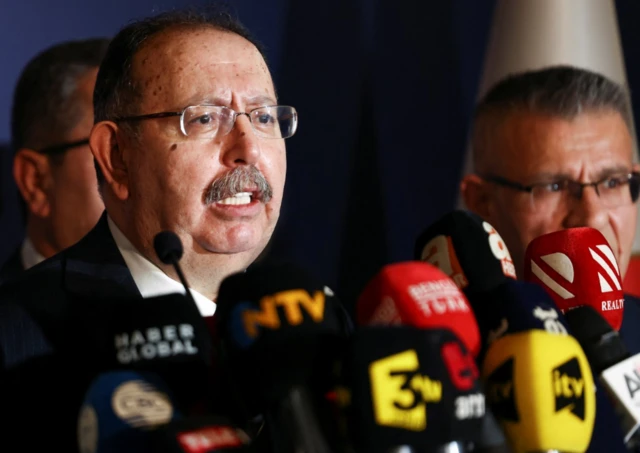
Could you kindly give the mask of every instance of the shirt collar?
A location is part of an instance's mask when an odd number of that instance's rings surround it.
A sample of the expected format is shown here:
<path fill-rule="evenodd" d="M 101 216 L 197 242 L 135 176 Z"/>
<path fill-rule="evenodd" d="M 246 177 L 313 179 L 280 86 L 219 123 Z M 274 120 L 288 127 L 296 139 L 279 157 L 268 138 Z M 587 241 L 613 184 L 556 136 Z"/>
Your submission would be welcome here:
<path fill-rule="evenodd" d="M 38 252 L 35 248 L 31 240 L 27 236 L 23 241 L 20 254 L 21 254 L 21 259 L 25 270 L 26 270 L 36 265 L 45 260 L 45 257 Z"/>
<path fill-rule="evenodd" d="M 143 298 L 175 293 L 185 294 L 185 290 L 182 284 L 166 275 L 162 270 L 140 253 L 115 224 L 109 216 L 107 218 L 109 228 L 119 250 L 132 276 L 135 283 Z M 212 301 L 197 291 L 190 288 L 190 291 L 197 306 L 202 316 L 212 316 L 216 309 L 216 304 Z"/>

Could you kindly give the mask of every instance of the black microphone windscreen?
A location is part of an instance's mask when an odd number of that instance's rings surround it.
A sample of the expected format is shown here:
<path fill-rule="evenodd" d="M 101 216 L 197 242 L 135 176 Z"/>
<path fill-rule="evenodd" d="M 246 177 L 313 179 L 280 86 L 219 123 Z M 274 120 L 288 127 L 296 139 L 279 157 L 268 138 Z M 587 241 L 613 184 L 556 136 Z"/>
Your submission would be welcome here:
<path fill-rule="evenodd" d="M 352 337 L 341 369 L 342 381 L 351 397 L 346 409 L 348 430 L 356 451 L 388 452 L 405 445 L 410 447 L 409 451 L 432 451 L 451 442 L 476 442 L 480 439 L 485 411 L 485 402 L 474 361 L 462 342 L 450 331 L 445 329 L 421 329 L 405 326 L 382 327 L 374 326 L 358 329 Z"/>
<path fill-rule="evenodd" d="M 629 353 L 621 339 L 619 333 L 611 327 L 609 323 L 591 306 L 580 306 L 569 310 L 565 314 L 565 318 L 570 326 L 572 335 L 576 338 L 582 347 L 588 359 L 595 374 L 599 374 L 606 369 L 623 360 L 629 357 Z"/>
<path fill-rule="evenodd" d="M 549 331 L 553 333 L 564 334 L 570 330 L 568 323 L 545 290 L 541 286 L 528 282 L 509 279 L 503 283 L 492 289 L 487 291 L 470 294 L 468 299 L 477 319 L 482 341 L 482 349 L 478 359 L 481 364 L 485 353 L 492 342 L 505 335 L 535 329 Z"/>
<path fill-rule="evenodd" d="M 173 231 L 162 231 L 155 236 L 153 241 L 154 249 L 159 259 L 166 264 L 171 264 L 180 260 L 183 254 L 183 247 L 179 237 Z"/>
<path fill-rule="evenodd" d="M 227 372 L 233 375 L 232 384 L 243 395 L 242 399 L 255 408 L 276 401 L 296 385 L 329 385 L 330 363 L 340 342 L 346 337 L 344 322 L 344 312 L 338 300 L 328 288 L 304 270 L 289 264 L 251 267 L 247 272 L 233 275 L 223 281 L 219 290 L 217 311 L 215 319 L 218 338 L 218 350 Z"/>
<path fill-rule="evenodd" d="M 515 271 L 513 262 L 504 242 L 496 230 L 488 223 L 474 213 L 459 210 L 448 213 L 424 230 L 415 242 L 414 255 L 415 259 L 433 264 L 444 272 L 468 295 L 493 289 L 509 279 L 515 279 Z"/>
<path fill-rule="evenodd" d="M 78 362 L 83 364 L 83 368 L 101 372 L 118 369 L 155 372 L 173 389 L 178 389 L 176 396 L 185 406 L 198 403 L 207 393 L 210 386 L 208 375 L 211 366 L 212 348 L 209 330 L 197 307 L 189 298 L 182 294 L 170 294 L 148 298 L 115 299 L 103 300 L 98 297 L 73 299 L 73 324 L 77 333 L 74 348 Z"/>

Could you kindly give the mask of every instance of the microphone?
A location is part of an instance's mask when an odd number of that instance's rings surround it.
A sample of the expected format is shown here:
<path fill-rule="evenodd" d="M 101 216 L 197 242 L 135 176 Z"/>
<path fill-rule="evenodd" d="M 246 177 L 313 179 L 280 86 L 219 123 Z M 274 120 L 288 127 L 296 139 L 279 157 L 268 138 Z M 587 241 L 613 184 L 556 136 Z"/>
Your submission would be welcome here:
<path fill-rule="evenodd" d="M 464 295 L 450 278 L 437 268 L 429 264 L 416 261 L 388 264 L 367 284 L 358 299 L 356 306 L 356 317 L 358 325 L 407 325 L 424 329 L 437 328 L 449 329 L 462 340 L 468 350 L 475 356 L 480 348 L 480 338 L 477 324 L 473 313 Z"/>
<path fill-rule="evenodd" d="M 221 368 L 226 373 L 229 387 L 237 402 L 235 406 L 247 420 L 263 414 L 272 450 L 281 452 L 330 453 L 339 442 L 331 405 L 324 396 L 334 389 L 333 367 L 346 339 L 348 329 L 342 307 L 331 291 L 303 270 L 290 264 L 256 266 L 242 273 L 227 277 L 220 286 L 217 315 L 214 319 L 219 337 L 217 346 Z"/>
<path fill-rule="evenodd" d="M 541 330 L 560 335 L 567 335 L 570 329 L 566 320 L 557 308 L 544 289 L 532 283 L 510 280 L 489 291 L 475 293 L 469 296 L 469 300 L 475 312 L 482 340 L 482 349 L 479 355 L 479 363 L 481 363 L 488 348 L 498 339 L 510 334 L 535 330 Z"/>
<path fill-rule="evenodd" d="M 543 329 L 552 333 L 566 334 L 568 326 L 550 297 L 535 284 L 515 280 L 515 272 L 509 251 L 498 233 L 491 225 L 475 214 L 465 211 L 456 210 L 445 215 L 425 230 L 417 240 L 414 253 L 419 258 L 433 264 L 454 280 L 465 294 L 469 303 L 475 314 L 482 342 L 482 350 L 479 356 L 480 363 L 487 346 L 503 335 L 535 329 Z"/>
<path fill-rule="evenodd" d="M 201 417 L 177 419 L 158 428 L 154 433 L 152 439 L 154 447 L 154 453 L 208 453 L 232 451 L 242 453 L 255 451 L 251 439 L 247 433 L 230 422 L 225 417 L 215 416 L 205 416 Z"/>
<path fill-rule="evenodd" d="M 516 279 L 515 267 L 508 249 L 496 229 L 476 214 L 461 210 L 455 210 L 445 215 L 426 229 L 417 239 L 414 248 L 414 258 L 431 264 L 437 267 L 453 280 L 467 295 L 492 289 L 507 281 Z"/>
<path fill-rule="evenodd" d="M 150 432 L 157 427 L 183 417 L 176 405 L 165 382 L 155 374 L 130 371 L 114 371 L 99 375 L 88 388 L 79 414 L 77 428 L 79 453 L 108 453 L 112 452 L 127 453 L 141 453 L 154 451 Z"/>
<path fill-rule="evenodd" d="M 468 444 L 477 442 L 480 437 L 485 410 L 485 398 L 478 383 L 478 372 L 473 359 L 463 343 L 451 331 L 444 329 L 423 329 L 406 326 L 373 326 L 359 328 L 351 338 L 341 367 L 342 403 L 348 433 L 355 451 L 381 452 L 400 451 L 467 451 Z"/>
<path fill-rule="evenodd" d="M 178 276 L 180 281 L 184 288 L 185 293 L 191 302 L 196 305 L 195 301 L 187 283 L 187 281 L 179 264 L 179 261 L 183 254 L 183 246 L 179 237 L 174 232 L 166 230 L 155 235 L 153 243 L 156 254 L 162 263 L 172 265 Z"/>
<path fill-rule="evenodd" d="M 593 307 L 615 330 L 619 330 L 622 323 L 623 315 L 624 299 L 619 268 L 612 251 L 603 235 L 597 230 L 587 227 L 565 229 L 535 238 L 528 246 L 525 255 L 525 280 L 542 285 L 563 312 L 578 306 L 585 305 Z"/>
<path fill-rule="evenodd" d="M 207 326 L 198 309 L 185 295 L 178 293 L 148 298 L 116 299 L 105 300 L 96 296 L 90 300 L 82 299 L 73 300 L 72 323 L 77 332 L 76 337 L 83 339 L 74 346 L 76 357 L 81 357 L 84 369 L 96 374 L 107 371 L 128 369 L 141 372 L 153 372 L 160 376 L 175 392 L 174 396 L 181 407 L 190 408 L 195 411 L 208 403 L 211 390 L 209 375 L 211 369 L 212 347 L 210 335 Z"/>
<path fill-rule="evenodd" d="M 442 258 L 433 261 L 447 273 L 455 266 L 448 266 L 449 262 L 459 263 L 456 268 L 465 278 L 455 280 L 465 282 L 464 291 L 476 316 L 482 339 L 483 347 L 477 361 L 482 364 L 487 350 L 497 340 L 503 338 L 507 341 L 514 332 L 546 331 L 553 334 L 563 335 L 570 331 L 568 323 L 549 294 L 535 283 L 514 280 L 510 274 L 509 258 L 497 259 L 504 256 L 510 256 L 506 247 L 493 228 L 476 215 L 460 211 L 455 211 L 444 216 L 424 232 L 416 243 L 416 252 L 419 256 L 429 242 L 437 243 L 443 239 L 433 240 L 439 234 L 446 238 L 447 248 L 440 247 L 434 255 Z M 613 409 L 607 400 L 601 400 L 602 392 L 598 392 L 598 414 L 591 447 L 597 449 L 607 444 L 610 450 L 617 449 L 617 440 L 610 429 L 613 418 Z M 506 265 L 502 266 L 502 259 L 506 260 Z"/>
<path fill-rule="evenodd" d="M 593 377 L 585 355 L 577 341 L 569 335 L 555 335 L 542 330 L 532 330 L 527 332 L 514 333 L 496 340 L 488 350 L 482 366 L 482 375 L 484 379 L 487 399 L 494 413 L 499 420 L 514 452 L 564 451 L 577 453 L 586 451 L 591 441 L 595 418 L 595 397 Z"/>
<path fill-rule="evenodd" d="M 183 414 L 177 406 L 171 392 L 165 382 L 154 373 L 141 373 L 127 370 L 101 374 L 93 382 L 87 392 L 78 419 L 78 444 L 80 453 L 202 453 L 220 451 L 250 452 L 251 439 L 245 432 L 232 424 L 224 417 L 213 415 L 190 417 Z"/>
<path fill-rule="evenodd" d="M 462 340 L 466 347 L 476 354 L 480 344 L 477 324 L 464 296 L 451 280 L 429 264 L 417 262 L 407 262 L 385 266 L 370 282 L 359 297 L 356 309 L 359 324 L 368 326 L 381 325 L 406 325 L 425 329 L 434 328 L 442 328 L 451 330 Z M 482 420 L 483 425 L 481 439 L 475 444 L 479 451 L 504 451 L 506 441 L 491 412 L 487 410 Z"/>
<path fill-rule="evenodd" d="M 635 398 L 637 392 L 640 388 L 640 353 L 631 357 L 617 332 L 590 306 L 582 306 L 571 309 L 566 313 L 566 317 L 576 338 L 582 346 L 595 374 L 600 376 L 600 381 L 605 388 L 620 420 L 625 443 L 628 448 L 637 448 L 640 444 L 640 406 Z"/>

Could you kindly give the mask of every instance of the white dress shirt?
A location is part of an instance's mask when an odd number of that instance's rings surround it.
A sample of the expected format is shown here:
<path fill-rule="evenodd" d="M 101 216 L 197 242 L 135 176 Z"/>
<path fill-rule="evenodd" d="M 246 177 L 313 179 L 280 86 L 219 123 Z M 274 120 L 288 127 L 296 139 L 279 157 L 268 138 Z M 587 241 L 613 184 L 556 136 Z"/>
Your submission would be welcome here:
<path fill-rule="evenodd" d="M 175 293 L 185 294 L 185 290 L 182 284 L 166 275 L 163 271 L 139 252 L 115 224 L 109 216 L 108 219 L 108 226 L 119 250 L 143 298 Z M 190 291 L 197 306 L 202 316 L 211 316 L 215 313 L 216 305 L 214 302 L 195 290 L 190 288 Z"/>
<path fill-rule="evenodd" d="M 23 242 L 21 248 L 21 259 L 25 270 L 26 270 L 36 265 L 45 260 L 45 257 L 38 252 L 35 248 L 33 244 L 27 236 Z"/>

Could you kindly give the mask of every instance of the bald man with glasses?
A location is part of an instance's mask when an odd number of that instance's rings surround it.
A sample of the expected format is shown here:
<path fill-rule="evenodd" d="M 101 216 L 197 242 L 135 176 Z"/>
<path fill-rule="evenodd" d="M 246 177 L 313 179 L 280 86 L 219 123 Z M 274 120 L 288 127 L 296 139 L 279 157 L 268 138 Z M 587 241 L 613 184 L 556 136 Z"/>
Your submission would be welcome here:
<path fill-rule="evenodd" d="M 572 67 L 559 66 L 513 75 L 496 84 L 478 104 L 474 118 L 472 142 L 474 172 L 463 179 L 461 188 L 464 199 L 469 208 L 483 217 L 499 231 L 511 253 L 518 275 L 522 276 L 525 250 L 530 241 L 539 236 L 562 229 L 585 226 L 599 230 L 607 240 L 617 260 L 623 278 L 628 267 L 636 228 L 637 202 L 640 190 L 640 174 L 633 158 L 633 142 L 630 110 L 624 88 L 599 74 Z M 622 336 L 632 353 L 640 352 L 640 305 L 637 299 L 626 295 Z"/>
<path fill-rule="evenodd" d="M 15 89 L 12 112 L 12 147 L 15 151 L 13 166 L 13 175 L 20 194 L 25 223 L 25 240 L 0 270 L 0 282 L 10 279 L 79 241 L 97 222 L 105 207 L 97 189 L 97 181 L 88 139 L 93 123 L 92 96 L 99 65 L 110 42 L 106 39 L 89 39 L 59 43 L 45 50 L 32 59 L 23 70 Z"/>

